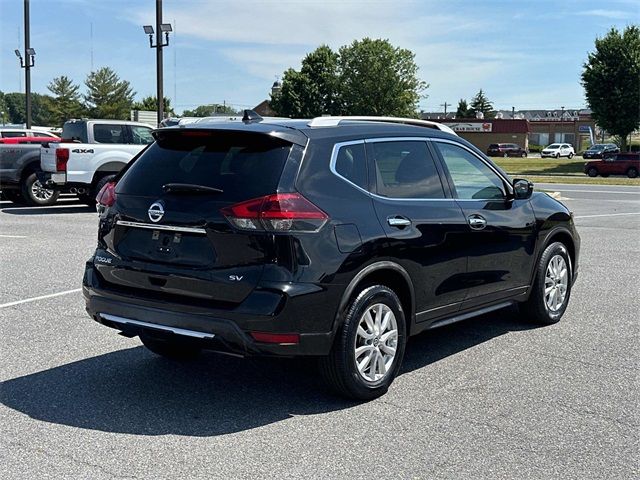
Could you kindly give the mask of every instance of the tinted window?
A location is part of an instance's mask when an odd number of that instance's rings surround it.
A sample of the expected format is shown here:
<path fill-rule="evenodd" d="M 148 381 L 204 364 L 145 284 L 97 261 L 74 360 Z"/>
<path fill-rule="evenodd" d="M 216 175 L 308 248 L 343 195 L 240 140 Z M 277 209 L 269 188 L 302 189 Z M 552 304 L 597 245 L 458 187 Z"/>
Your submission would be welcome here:
<path fill-rule="evenodd" d="M 240 201 L 275 193 L 283 167 L 291 147 L 289 143 L 265 135 L 248 133 L 230 132 L 216 132 L 208 133 L 187 131 L 161 133 L 157 142 L 151 145 L 131 166 L 118 183 L 117 193 L 158 197 L 163 194 L 162 187 L 168 183 L 184 183 L 200 185 L 222 189 L 223 193 L 216 195 L 218 200 Z"/>
<path fill-rule="evenodd" d="M 125 129 L 124 125 L 108 124 L 94 124 L 93 129 L 94 140 L 96 143 L 117 144 L 126 144 Z"/>
<path fill-rule="evenodd" d="M 418 141 L 392 141 L 388 142 L 377 142 L 371 143 L 371 150 L 376 173 L 376 188 L 379 195 L 392 198 L 444 198 L 444 192 L 440 177 L 436 169 L 434 160 L 429 152 L 426 142 Z"/>
<path fill-rule="evenodd" d="M 82 143 L 88 143 L 87 133 L 86 128 L 86 123 L 82 122 L 66 122 L 63 126 L 62 138 L 69 140 L 76 140 Z"/>
<path fill-rule="evenodd" d="M 502 180 L 495 172 L 477 157 L 465 149 L 461 147 L 451 144 L 438 142 L 434 142 L 441 153 L 454 185 L 458 198 L 463 199 L 499 199 L 505 197 L 504 186 Z"/>
<path fill-rule="evenodd" d="M 338 174 L 364 189 L 367 189 L 367 178 L 366 159 L 365 155 L 364 144 L 344 145 L 338 151 L 335 164 L 335 169 Z"/>
<path fill-rule="evenodd" d="M 499 145 L 497 144 L 490 144 L 488 148 L 492 149 L 496 149 L 499 148 Z"/>
<path fill-rule="evenodd" d="M 130 128 L 131 128 L 132 138 L 133 139 L 132 143 L 140 145 L 140 144 L 145 145 L 153 142 L 154 140 L 151 134 L 152 129 L 145 127 L 141 126 L 131 125 Z"/>
<path fill-rule="evenodd" d="M 14 131 L 6 131 L 2 132 L 2 137 L 7 138 L 24 137 L 26 136 L 26 132 Z"/>

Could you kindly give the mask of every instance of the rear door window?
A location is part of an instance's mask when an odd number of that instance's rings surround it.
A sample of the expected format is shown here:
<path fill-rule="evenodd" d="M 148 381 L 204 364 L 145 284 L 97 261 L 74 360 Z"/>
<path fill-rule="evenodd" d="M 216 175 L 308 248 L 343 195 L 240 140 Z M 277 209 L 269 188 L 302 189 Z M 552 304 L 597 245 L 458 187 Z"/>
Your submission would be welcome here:
<path fill-rule="evenodd" d="M 131 129 L 132 143 L 138 145 L 145 145 L 153 142 L 154 140 L 152 134 L 151 135 L 152 130 L 151 128 L 142 126 L 135 125 L 131 125 L 130 128 Z"/>
<path fill-rule="evenodd" d="M 224 191 L 216 195 L 217 200 L 240 201 L 275 193 L 285 163 L 291 148 L 291 144 L 282 140 L 262 134 L 228 131 L 220 132 L 182 131 L 166 132 L 159 133 L 156 143 L 152 144 L 129 168 L 118 183 L 117 192 L 123 194 L 157 197 L 163 195 L 163 185 L 170 183 L 181 183 L 213 187 Z"/>
<path fill-rule="evenodd" d="M 435 199 L 445 197 L 443 186 L 433 158 L 425 141 L 377 141 L 369 144 L 376 178 L 376 194 L 386 197 L 393 198 Z"/>
<path fill-rule="evenodd" d="M 126 137 L 125 128 L 123 125 L 111 124 L 94 124 L 93 128 L 94 140 L 96 143 L 109 144 L 126 144 Z"/>

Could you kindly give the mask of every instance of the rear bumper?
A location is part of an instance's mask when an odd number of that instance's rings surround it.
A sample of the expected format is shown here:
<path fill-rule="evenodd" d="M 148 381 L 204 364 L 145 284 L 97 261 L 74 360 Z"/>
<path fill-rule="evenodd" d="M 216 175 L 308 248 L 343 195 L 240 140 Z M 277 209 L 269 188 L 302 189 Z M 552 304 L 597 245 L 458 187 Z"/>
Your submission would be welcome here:
<path fill-rule="evenodd" d="M 282 306 L 275 312 L 262 312 L 253 314 L 244 307 L 228 310 L 199 307 L 193 307 L 138 297 L 109 289 L 90 262 L 87 262 L 83 284 L 83 290 L 88 314 L 97 322 L 120 331 L 129 336 L 135 336 L 145 332 L 154 335 L 188 337 L 204 348 L 232 353 L 244 356 L 259 355 L 282 356 L 316 356 L 327 355 L 331 348 L 333 337 L 331 329 L 334 312 L 326 303 L 327 292 L 321 289 L 298 296 L 289 296 L 285 291 L 278 293 L 283 296 Z M 257 342 L 250 334 L 251 330 L 256 332 L 299 334 L 299 343 L 285 344 Z M 316 326 L 312 320 L 307 323 L 304 312 L 312 304 L 325 306 L 324 316 L 329 320 L 325 331 L 313 331 Z M 291 329 L 296 324 L 297 330 Z"/>
<path fill-rule="evenodd" d="M 37 172 L 37 176 L 42 185 L 52 189 L 59 188 L 66 185 L 66 172 L 47 172 L 41 171 Z"/>

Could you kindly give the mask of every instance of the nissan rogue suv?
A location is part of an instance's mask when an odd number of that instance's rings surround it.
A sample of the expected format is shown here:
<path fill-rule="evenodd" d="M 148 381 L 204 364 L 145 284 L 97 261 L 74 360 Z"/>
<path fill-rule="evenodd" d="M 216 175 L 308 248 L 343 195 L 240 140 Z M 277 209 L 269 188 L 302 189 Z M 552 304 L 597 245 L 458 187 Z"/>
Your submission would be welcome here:
<path fill-rule="evenodd" d="M 312 120 L 264 119 L 247 111 L 243 121 L 179 126 L 154 131 L 155 141 L 128 164 L 98 195 L 99 220 L 98 247 L 86 266 L 83 285 L 87 311 L 95 321 L 141 340 L 150 351 L 173 359 L 189 359 L 205 348 L 242 355 L 317 356 L 320 375 L 340 394 L 365 401 L 384 394 L 400 370 L 408 336 L 509 306 L 520 305 L 522 316 L 544 325 L 559 321 L 565 311 L 577 273 L 580 241 L 568 208 L 544 193 L 536 192 L 527 180 L 512 180 L 475 147 L 438 124 L 417 120 L 368 117 L 323 117 Z"/>

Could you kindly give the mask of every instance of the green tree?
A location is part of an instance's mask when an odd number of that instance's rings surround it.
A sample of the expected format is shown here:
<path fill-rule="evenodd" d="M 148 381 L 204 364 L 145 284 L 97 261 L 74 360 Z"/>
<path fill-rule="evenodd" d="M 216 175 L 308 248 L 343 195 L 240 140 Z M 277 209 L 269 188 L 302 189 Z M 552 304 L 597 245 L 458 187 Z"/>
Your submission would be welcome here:
<path fill-rule="evenodd" d="M 640 28 L 636 26 L 627 26 L 622 34 L 616 28 L 612 28 L 604 37 L 595 39 L 595 51 L 589 53 L 581 77 L 587 102 L 592 111 L 592 116 L 600 127 L 621 139 L 621 151 L 627 151 L 627 139 L 630 133 L 640 127 Z"/>
<path fill-rule="evenodd" d="M 88 109 L 92 117 L 110 119 L 129 119 L 135 93 L 127 80 L 121 80 L 117 74 L 113 70 L 108 67 L 104 67 L 94 72 L 91 72 L 87 77 L 85 84 L 87 88 L 87 92 L 84 97 Z"/>
<path fill-rule="evenodd" d="M 32 101 L 32 124 L 40 126 L 52 126 L 55 124 L 50 107 L 53 102 L 53 98 L 47 95 L 32 93 L 31 97 Z M 5 116 L 7 123 L 12 123 L 19 124 L 26 123 L 26 115 L 25 94 L 17 92 L 12 92 L 4 94 Z"/>
<path fill-rule="evenodd" d="M 223 104 L 210 104 L 206 105 L 201 105 L 192 110 L 184 110 L 182 116 L 187 117 L 206 117 L 218 115 L 238 115 L 240 112 L 230 106 Z"/>
<path fill-rule="evenodd" d="M 339 49 L 338 84 L 340 88 L 340 98 L 344 112 L 351 115 L 375 115 L 416 117 L 418 103 L 428 85 L 418 78 L 418 67 L 415 62 L 415 55 L 409 50 L 393 46 L 388 40 L 366 38 Z"/>
<path fill-rule="evenodd" d="M 338 54 L 334 52 L 327 45 L 323 45 L 303 58 L 300 72 L 290 68 L 284 72 L 281 90 L 271 97 L 271 107 L 281 115 L 292 117 L 312 117 L 324 114 L 339 114 L 340 110 L 337 72 Z"/>
<path fill-rule="evenodd" d="M 55 96 L 49 107 L 53 121 L 56 126 L 62 126 L 64 122 L 72 118 L 76 118 L 81 117 L 84 113 L 84 108 L 80 100 L 79 86 L 74 84 L 72 80 L 65 76 L 61 76 L 53 79 L 46 88 Z"/>
<path fill-rule="evenodd" d="M 493 104 L 488 99 L 481 88 L 478 93 L 474 97 L 471 102 L 470 107 L 468 111 L 469 116 L 475 117 L 478 112 L 482 112 L 485 118 L 494 118 L 496 113 L 493 108 Z"/>
<path fill-rule="evenodd" d="M 157 96 L 145 96 L 141 101 L 137 101 L 133 103 L 132 108 L 133 110 L 150 111 L 157 111 Z M 164 113 L 171 116 L 176 115 L 171 105 L 170 99 L 166 97 L 162 97 L 164 98 Z"/>
<path fill-rule="evenodd" d="M 468 118 L 472 115 L 471 114 L 469 107 L 466 100 L 462 99 L 460 99 L 458 105 L 456 113 L 456 118 Z"/>

